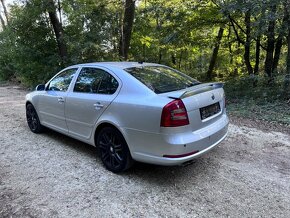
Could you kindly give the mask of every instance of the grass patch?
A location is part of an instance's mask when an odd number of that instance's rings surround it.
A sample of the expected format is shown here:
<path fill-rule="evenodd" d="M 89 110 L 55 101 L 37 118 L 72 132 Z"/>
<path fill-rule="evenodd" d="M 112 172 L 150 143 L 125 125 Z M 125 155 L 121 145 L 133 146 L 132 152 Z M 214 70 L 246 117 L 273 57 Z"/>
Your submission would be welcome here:
<path fill-rule="evenodd" d="M 273 84 L 269 85 L 264 77 L 256 77 L 256 83 L 257 84 L 253 85 L 253 77 L 247 77 L 240 79 L 226 82 L 225 86 L 225 90 L 227 98 L 227 109 L 230 115 L 241 117 L 249 118 L 255 120 L 261 120 L 266 121 L 272 123 L 277 123 L 285 125 L 290 127 L 290 100 L 288 91 L 285 91 L 284 83 L 282 78 L 275 78 Z"/>
<path fill-rule="evenodd" d="M 255 120 L 261 120 L 266 121 L 272 123 L 277 123 L 285 125 L 290 126 L 290 105 L 285 102 L 278 102 L 280 101 L 272 102 L 266 102 L 263 104 L 257 104 L 253 99 L 247 100 L 242 99 L 244 100 L 237 102 L 232 102 L 228 101 L 227 108 L 228 111 L 230 115 L 234 115 L 235 116 L 249 118 Z"/>

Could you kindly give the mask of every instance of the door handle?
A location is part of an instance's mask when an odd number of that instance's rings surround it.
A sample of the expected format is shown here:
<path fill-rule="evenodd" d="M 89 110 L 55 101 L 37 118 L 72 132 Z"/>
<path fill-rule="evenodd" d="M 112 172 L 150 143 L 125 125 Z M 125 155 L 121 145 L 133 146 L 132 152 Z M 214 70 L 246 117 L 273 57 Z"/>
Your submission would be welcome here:
<path fill-rule="evenodd" d="M 64 102 L 64 98 L 62 97 L 58 97 L 58 101 L 59 103 L 63 103 Z"/>
<path fill-rule="evenodd" d="M 99 110 L 105 106 L 103 105 L 99 102 L 96 103 L 92 105 L 94 106 L 96 110 Z"/>

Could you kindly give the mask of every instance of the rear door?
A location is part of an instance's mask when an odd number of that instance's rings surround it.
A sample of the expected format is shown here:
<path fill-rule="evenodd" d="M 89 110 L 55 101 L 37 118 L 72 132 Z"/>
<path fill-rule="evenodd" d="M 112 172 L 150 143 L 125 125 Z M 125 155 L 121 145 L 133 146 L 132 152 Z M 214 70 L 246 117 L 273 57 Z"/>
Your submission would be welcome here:
<path fill-rule="evenodd" d="M 68 132 L 67 126 L 65 120 L 65 116 L 64 111 L 67 92 L 72 81 L 78 69 L 79 68 L 70 68 L 60 73 L 51 80 L 48 85 L 45 92 L 43 92 L 43 95 L 39 98 L 38 107 L 41 123 L 51 128 L 64 132 Z"/>
<path fill-rule="evenodd" d="M 76 81 L 74 85 L 73 91 L 68 93 L 65 110 L 66 120 L 68 127 L 69 133 L 83 139 L 89 139 L 92 133 L 94 126 L 98 119 L 114 99 L 117 95 L 120 85 L 120 80 L 114 76 L 110 74 L 107 70 L 102 69 L 93 67 L 83 67 L 80 72 Z"/>

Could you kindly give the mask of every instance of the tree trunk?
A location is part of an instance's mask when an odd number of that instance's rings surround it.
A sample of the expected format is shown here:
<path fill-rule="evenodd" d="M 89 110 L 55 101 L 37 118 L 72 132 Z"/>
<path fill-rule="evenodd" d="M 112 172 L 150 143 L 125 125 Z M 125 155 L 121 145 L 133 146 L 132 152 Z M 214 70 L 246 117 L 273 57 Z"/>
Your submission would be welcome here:
<path fill-rule="evenodd" d="M 249 75 L 252 75 L 253 73 L 253 69 L 251 65 L 250 58 L 250 53 L 251 35 L 251 11 L 252 10 L 248 9 L 245 14 L 245 18 L 246 32 L 246 40 L 244 45 L 245 49 L 244 55 L 244 59 L 247 69 Z"/>
<path fill-rule="evenodd" d="M 172 53 L 171 56 L 172 64 L 176 65 L 176 59 L 175 54 Z"/>
<path fill-rule="evenodd" d="M 286 74 L 290 75 L 290 21 L 289 23 L 287 40 L 287 56 L 286 63 L 287 67 L 286 70 Z"/>
<path fill-rule="evenodd" d="M 143 60 L 141 61 L 146 61 L 146 46 L 144 43 L 142 46 Z"/>
<path fill-rule="evenodd" d="M 285 5 L 286 11 L 287 23 L 287 32 L 288 30 L 287 37 L 287 50 L 286 67 L 286 73 L 284 83 L 284 93 L 285 98 L 290 98 L 290 1 L 287 1 Z M 290 103 L 290 100 L 289 101 Z"/>
<path fill-rule="evenodd" d="M 267 47 L 266 51 L 267 51 L 266 55 L 265 64 L 265 72 L 267 76 L 268 76 L 270 80 L 268 81 L 271 82 L 272 80 L 272 76 L 273 58 L 273 54 L 275 46 L 275 19 L 271 18 L 270 17 L 267 34 Z M 270 6 L 270 10 L 273 15 L 276 14 L 276 6 L 275 4 Z"/>
<path fill-rule="evenodd" d="M 62 17 L 61 8 L 61 4 L 60 0 L 57 1 L 58 8 L 57 6 L 59 17 L 60 23 L 62 26 Z"/>
<path fill-rule="evenodd" d="M 1 14 L 0 15 L 0 19 L 2 27 L 3 30 L 6 26 L 5 23 L 5 22 Z"/>
<path fill-rule="evenodd" d="M 260 57 L 260 51 L 261 37 L 260 34 L 257 38 L 256 43 L 256 48 L 255 57 L 255 61 L 254 74 L 257 75 L 258 75 L 259 71 Z"/>
<path fill-rule="evenodd" d="M 6 19 L 8 25 L 9 22 L 8 13 L 5 3 L 5 1 L 3 0 L 1 0 L 2 5 Z M 2 21 L 1 22 L 2 24 Z"/>
<path fill-rule="evenodd" d="M 287 65 L 286 70 L 286 74 L 290 76 L 290 15 L 289 17 L 290 13 L 290 3 L 288 3 L 286 7 L 287 7 L 287 15 L 288 19 L 287 20 L 288 28 L 287 43 L 287 52 L 286 67 Z"/>
<path fill-rule="evenodd" d="M 280 56 L 281 50 L 283 42 L 283 36 L 281 35 L 279 35 L 277 39 L 274 55 L 272 70 L 272 73 L 274 74 L 278 73 L 277 72 Z"/>
<path fill-rule="evenodd" d="M 263 48 L 261 44 L 261 34 L 263 27 L 263 22 L 259 22 L 257 29 L 258 34 L 256 40 L 255 57 L 255 63 L 254 70 L 254 74 L 257 75 L 259 74 L 260 58 L 261 48 Z M 261 16 L 262 18 L 265 14 L 265 12 L 266 8 L 264 7 L 262 7 Z M 254 86 L 258 85 L 257 84 L 257 79 L 254 83 Z"/>
<path fill-rule="evenodd" d="M 181 65 L 183 56 L 183 50 L 181 50 L 179 60 L 178 69 L 181 69 Z"/>
<path fill-rule="evenodd" d="M 158 63 L 161 64 L 162 58 L 162 52 L 160 48 L 159 50 Z"/>
<path fill-rule="evenodd" d="M 280 58 L 281 50 L 283 43 L 283 39 L 284 37 L 287 33 L 287 24 L 289 17 L 287 10 L 287 6 L 285 4 L 284 14 L 282 23 L 281 27 L 277 40 L 275 50 L 273 64 L 272 71 L 273 73 L 277 73 L 277 70 L 279 63 Z"/>
<path fill-rule="evenodd" d="M 64 32 L 61 24 L 57 16 L 56 8 L 54 4 L 53 0 L 49 0 L 48 2 L 47 9 L 49 16 L 51 24 L 52 24 L 55 35 L 57 42 L 59 53 L 60 56 L 62 61 L 62 65 L 64 65 L 67 61 L 67 46 L 64 37 Z"/>
<path fill-rule="evenodd" d="M 125 5 L 124 17 L 123 22 L 121 33 L 119 48 L 119 53 L 120 57 L 124 60 L 127 60 L 128 58 L 128 53 L 130 45 L 131 36 L 133 25 L 135 9 L 135 0 L 126 0 Z"/>
<path fill-rule="evenodd" d="M 213 72 L 216 62 L 218 54 L 219 49 L 223 34 L 224 30 L 224 28 L 222 27 L 220 27 L 217 38 L 216 39 L 215 47 L 214 47 L 212 55 L 210 62 L 210 63 L 207 73 L 206 72 L 207 78 L 208 80 L 212 80 L 213 76 Z"/>
<path fill-rule="evenodd" d="M 288 28 L 287 45 L 287 51 L 286 68 L 286 73 L 284 83 L 284 88 L 285 98 L 290 98 L 290 19 L 288 19 Z M 288 5 L 290 11 L 290 4 L 289 6 Z"/>
<path fill-rule="evenodd" d="M 233 27 L 229 26 L 227 39 L 228 41 L 228 47 L 230 55 L 229 59 L 230 57 L 230 64 L 233 64 L 233 54 L 232 50 L 231 35 L 231 28 Z"/>

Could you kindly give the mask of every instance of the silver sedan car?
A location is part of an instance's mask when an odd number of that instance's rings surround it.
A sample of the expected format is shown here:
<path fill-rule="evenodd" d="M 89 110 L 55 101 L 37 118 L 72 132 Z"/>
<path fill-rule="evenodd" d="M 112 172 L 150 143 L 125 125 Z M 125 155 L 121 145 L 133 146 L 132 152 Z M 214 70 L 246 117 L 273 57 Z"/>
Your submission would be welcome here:
<path fill-rule="evenodd" d="M 162 165 L 178 165 L 188 162 L 212 149 L 226 137 L 229 121 L 226 113 L 224 92 L 222 83 L 201 83 L 186 75 L 174 69 L 163 65 L 147 63 L 127 62 L 101 62 L 97 63 L 80 64 L 68 67 L 58 73 L 44 85 L 38 85 L 36 90 L 26 95 L 26 114 L 28 125 L 32 132 L 39 133 L 46 127 L 97 147 L 99 155 L 105 167 L 109 170 L 116 173 L 121 172 L 129 168 L 135 160 L 148 163 Z"/>

